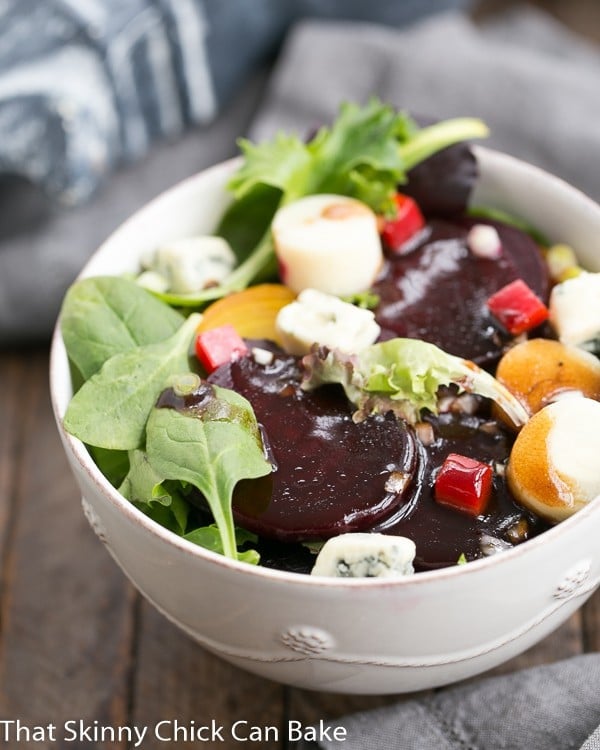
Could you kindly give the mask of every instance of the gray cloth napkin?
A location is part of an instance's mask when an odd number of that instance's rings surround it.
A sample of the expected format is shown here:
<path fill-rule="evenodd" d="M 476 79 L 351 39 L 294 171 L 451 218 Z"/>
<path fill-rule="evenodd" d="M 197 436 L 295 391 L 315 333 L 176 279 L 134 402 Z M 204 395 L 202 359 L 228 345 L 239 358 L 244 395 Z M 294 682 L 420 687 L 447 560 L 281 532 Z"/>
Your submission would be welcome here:
<path fill-rule="evenodd" d="M 491 678 L 443 690 L 423 700 L 411 700 L 327 723 L 330 727 L 343 726 L 348 731 L 344 741 L 323 741 L 303 744 L 302 750 L 319 747 L 325 750 L 600 750 L 600 699 L 600 654 L 587 654 L 550 665 L 532 668 L 501 677 Z"/>
<path fill-rule="evenodd" d="M 191 123 L 206 122 L 214 117 L 217 105 L 209 74 L 206 45 L 207 28 L 202 0 L 104 0 L 100 3 L 68 0 L 4 0 L 0 6 L 0 173 L 21 174 L 69 206 L 92 195 L 103 175 L 118 162 L 140 156 L 156 138 L 179 134 Z"/>

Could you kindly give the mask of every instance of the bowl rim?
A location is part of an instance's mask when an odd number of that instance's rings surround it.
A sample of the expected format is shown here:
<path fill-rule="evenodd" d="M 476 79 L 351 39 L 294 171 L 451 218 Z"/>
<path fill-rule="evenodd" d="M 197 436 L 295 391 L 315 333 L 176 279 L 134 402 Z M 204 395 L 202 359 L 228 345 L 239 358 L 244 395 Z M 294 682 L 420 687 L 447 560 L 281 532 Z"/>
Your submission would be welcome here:
<path fill-rule="evenodd" d="M 97 467 L 84 444 L 65 430 L 57 393 L 61 365 L 67 357 L 60 329 L 60 314 L 56 322 L 51 340 L 49 378 L 51 402 L 56 422 L 63 439 L 63 443 L 102 496 L 131 522 L 141 527 L 148 533 L 168 545 L 172 545 L 182 553 L 220 567 L 225 571 L 245 574 L 255 579 L 265 579 L 275 582 L 330 590 L 356 588 L 373 590 L 385 588 L 421 586 L 443 580 L 475 574 L 490 568 L 505 564 L 533 553 L 546 543 L 546 539 L 556 539 L 587 522 L 588 515 L 600 513 L 600 495 L 573 515 L 533 538 L 500 553 L 474 560 L 462 565 L 455 565 L 398 578 L 354 578 L 320 577 L 249 564 L 229 558 L 188 541 L 165 528 L 147 516 L 119 493 Z M 127 219 L 115 228 L 87 260 L 75 280 L 85 277 L 87 268 L 112 240 L 114 235 L 138 220 L 139 216 L 209 173 L 229 170 L 241 158 L 237 156 L 220 162 L 180 181 L 159 194 L 139 208 Z M 473 145 L 475 157 L 480 152 L 502 162 L 526 168 L 541 177 L 578 194 L 578 198 L 598 211 L 600 206 L 587 195 L 561 178 L 516 157 L 484 146 Z"/>

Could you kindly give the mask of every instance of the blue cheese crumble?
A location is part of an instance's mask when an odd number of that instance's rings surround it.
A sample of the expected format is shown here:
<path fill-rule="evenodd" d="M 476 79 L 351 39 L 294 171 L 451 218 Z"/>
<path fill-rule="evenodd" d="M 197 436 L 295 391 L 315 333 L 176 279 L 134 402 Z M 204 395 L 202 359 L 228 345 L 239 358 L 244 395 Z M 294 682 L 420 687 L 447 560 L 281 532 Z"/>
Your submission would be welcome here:
<path fill-rule="evenodd" d="M 550 298 L 550 319 L 562 344 L 578 346 L 592 351 L 597 350 L 600 339 L 600 273 L 588 273 L 584 272 L 578 276 L 558 284 L 553 288 Z"/>
<path fill-rule="evenodd" d="M 311 573 L 314 576 L 346 578 L 364 578 L 368 577 L 391 578 L 403 577 L 414 573 L 413 562 L 416 550 L 414 542 L 405 537 L 371 533 L 351 533 L 339 535 L 327 541 L 319 553 Z"/>

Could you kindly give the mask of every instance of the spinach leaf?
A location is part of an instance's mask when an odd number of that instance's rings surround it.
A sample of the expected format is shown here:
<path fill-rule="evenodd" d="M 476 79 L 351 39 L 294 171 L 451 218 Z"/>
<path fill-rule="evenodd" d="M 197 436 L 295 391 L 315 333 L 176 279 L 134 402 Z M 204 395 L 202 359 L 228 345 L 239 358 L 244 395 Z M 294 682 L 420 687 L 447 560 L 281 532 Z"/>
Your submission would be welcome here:
<path fill-rule="evenodd" d="M 281 191 L 268 185 L 258 184 L 238 200 L 233 202 L 225 212 L 217 228 L 217 234 L 226 239 L 234 250 L 239 262 L 245 260 L 260 241 L 270 224 L 281 199 Z"/>
<path fill-rule="evenodd" d="M 190 507 L 184 496 L 180 486 L 174 483 L 166 483 L 163 478 L 156 472 L 149 462 L 147 454 L 141 450 L 134 450 L 129 453 L 130 470 L 119 488 L 120 493 L 143 512 L 161 525 L 181 536 L 186 532 Z"/>
<path fill-rule="evenodd" d="M 124 451 L 109 450 L 93 446 L 87 446 L 91 456 L 102 473 L 114 487 L 118 487 L 124 480 L 130 468 L 128 452 Z"/>
<path fill-rule="evenodd" d="M 69 358 L 74 363 L 85 380 L 89 379 L 109 359 L 116 354 L 131 350 L 136 347 L 159 342 L 172 335 L 183 324 L 183 317 L 133 281 L 116 276 L 100 276 L 81 280 L 72 285 L 66 294 L 61 313 L 61 330 Z"/>
<path fill-rule="evenodd" d="M 141 502 L 132 502 L 142 513 L 167 530 L 179 536 L 183 535 L 185 528 L 181 522 L 181 517 L 189 512 L 189 506 L 178 495 L 174 495 L 172 504 L 168 506 L 158 502 L 143 503 Z"/>
<path fill-rule="evenodd" d="M 147 455 L 145 451 L 136 449 L 128 453 L 130 466 L 129 470 L 118 490 L 125 498 L 131 501 L 147 501 L 152 495 L 156 486 L 161 484 L 164 478 L 158 475 L 149 463 Z"/>
<path fill-rule="evenodd" d="M 241 395 L 216 386 L 204 386 L 202 401 L 184 409 L 157 407 L 153 409 L 148 420 L 146 438 L 148 456 L 153 469 L 163 478 L 191 483 L 204 495 L 220 533 L 224 555 L 238 560 L 232 510 L 233 489 L 239 480 L 256 478 L 267 475 L 273 469 L 264 455 L 255 416 L 249 403 Z"/>
<path fill-rule="evenodd" d="M 184 535 L 185 539 L 193 543 L 220 554 L 223 554 L 223 547 L 220 532 L 216 524 L 198 528 Z M 258 564 L 260 559 L 259 553 L 255 549 L 250 549 L 242 552 L 238 552 L 238 559 L 251 564 Z M 257 537 L 244 529 L 236 528 L 235 531 L 236 541 L 236 545 L 240 546 L 248 541 L 252 542 L 256 541 Z"/>
<path fill-rule="evenodd" d="M 159 343 L 140 347 L 115 355 L 104 364 L 100 371 L 92 376 L 72 398 L 64 418 L 65 430 L 89 445 L 116 450 L 131 450 L 139 447 L 143 444 L 146 421 L 158 396 L 167 383 L 169 376 L 189 370 L 188 353 L 193 334 L 200 320 L 199 314 L 192 314 L 174 335 Z"/>
<path fill-rule="evenodd" d="M 193 543 L 223 555 L 223 546 L 220 532 L 216 524 L 195 528 L 188 531 L 191 506 L 186 497 L 191 487 L 177 481 L 165 480 L 150 464 L 147 453 L 141 450 L 134 450 L 129 453 L 130 470 L 118 491 L 146 515 L 167 529 Z M 235 528 L 235 542 L 238 547 L 250 542 L 256 542 L 256 535 L 244 529 Z M 256 550 L 251 549 L 238 553 L 238 559 L 253 564 L 258 564 L 260 557 Z"/>

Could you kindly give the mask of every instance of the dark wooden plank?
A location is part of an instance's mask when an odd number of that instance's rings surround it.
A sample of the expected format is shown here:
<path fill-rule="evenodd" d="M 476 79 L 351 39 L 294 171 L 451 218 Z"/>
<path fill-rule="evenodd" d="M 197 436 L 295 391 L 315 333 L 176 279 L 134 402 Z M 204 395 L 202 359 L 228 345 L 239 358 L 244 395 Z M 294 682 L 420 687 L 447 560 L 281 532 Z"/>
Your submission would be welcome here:
<path fill-rule="evenodd" d="M 564 659 L 580 654 L 584 649 L 581 612 L 577 611 L 564 624 L 540 642 L 526 651 L 485 674 L 485 677 L 509 673 L 521 669 L 549 663 Z"/>
<path fill-rule="evenodd" d="M 600 5 L 597 0 L 577 0 L 569 2 L 562 0 L 533 0 L 536 5 L 549 12 L 573 31 L 596 42 L 600 42 Z"/>
<path fill-rule="evenodd" d="M 14 498 L 13 493 L 15 468 L 23 430 L 23 425 L 18 407 L 18 397 L 26 385 L 25 379 L 26 375 L 21 358 L 17 354 L 6 354 L 0 356 L 0 571 L 5 567 L 1 564 L 5 559 L 7 540 L 10 533 L 14 507 Z"/>
<path fill-rule="evenodd" d="M 4 628 L 0 656 L 0 716 L 19 719 L 30 725 L 54 723 L 61 728 L 64 721 L 72 718 L 114 726 L 127 723 L 128 717 L 134 595 L 131 588 L 87 525 L 80 507 L 79 493 L 66 462 L 52 416 L 47 389 L 47 354 L 23 354 L 23 364 L 27 377 L 21 382 L 18 405 L 24 438 L 14 477 L 18 513 L 6 562 L 5 589 L 2 605 Z M 75 744 L 59 742 L 18 743 L 21 748 L 71 748 Z M 111 741 L 94 744 L 99 748 L 125 748 L 125 744 Z"/>
<path fill-rule="evenodd" d="M 564 24 L 572 31 L 594 42 L 600 42 L 600 3 L 596 0 L 573 0 L 569 3 L 562 0 L 528 0 L 531 4 L 546 12 Z M 520 0 L 480 0 L 475 5 L 472 11 L 475 20 L 488 19 L 498 13 L 504 12 L 508 9 L 524 5 Z"/>
<path fill-rule="evenodd" d="M 263 740 L 249 745 L 267 750 L 276 750 L 281 747 L 282 725 L 284 718 L 284 688 L 280 685 L 249 674 L 229 664 L 207 652 L 170 623 L 148 604 L 144 602 L 140 610 L 132 719 L 133 723 L 153 728 L 159 720 L 177 719 L 180 725 L 190 727 L 193 720 L 196 727 L 213 722 L 223 727 L 222 740 L 204 745 L 231 750 L 239 748 L 241 743 L 230 736 L 233 722 L 244 720 L 249 721 L 247 732 L 251 724 L 261 728 L 276 727 L 277 731 L 263 732 Z M 153 736 L 144 742 L 144 750 L 157 750 L 165 747 L 165 743 Z"/>
<path fill-rule="evenodd" d="M 582 610 L 584 651 L 600 652 L 600 589 L 587 601 Z"/>

